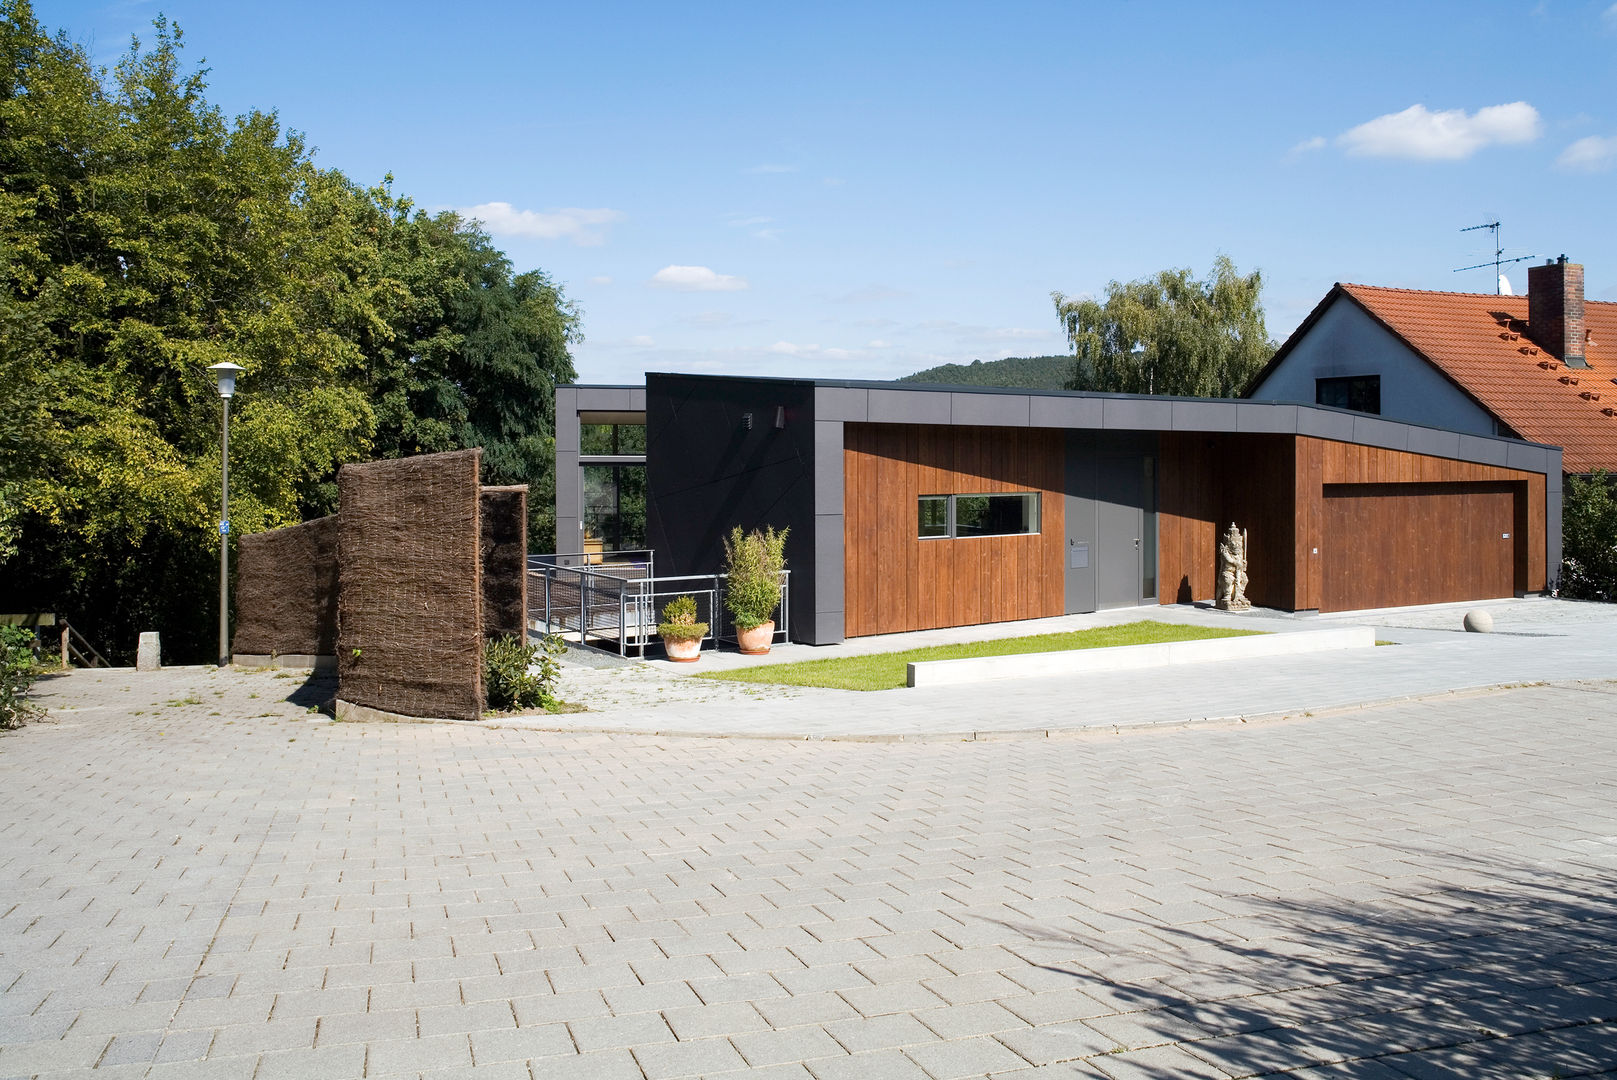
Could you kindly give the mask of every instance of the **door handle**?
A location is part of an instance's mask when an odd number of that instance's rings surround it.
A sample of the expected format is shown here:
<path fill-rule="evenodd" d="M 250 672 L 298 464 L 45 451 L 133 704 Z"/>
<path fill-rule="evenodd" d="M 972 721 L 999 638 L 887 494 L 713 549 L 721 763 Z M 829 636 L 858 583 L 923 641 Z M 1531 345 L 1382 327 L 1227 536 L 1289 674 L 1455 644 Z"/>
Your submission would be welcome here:
<path fill-rule="evenodd" d="M 1139 549 L 1141 544 L 1140 538 L 1133 538 L 1133 545 L 1135 549 Z"/>

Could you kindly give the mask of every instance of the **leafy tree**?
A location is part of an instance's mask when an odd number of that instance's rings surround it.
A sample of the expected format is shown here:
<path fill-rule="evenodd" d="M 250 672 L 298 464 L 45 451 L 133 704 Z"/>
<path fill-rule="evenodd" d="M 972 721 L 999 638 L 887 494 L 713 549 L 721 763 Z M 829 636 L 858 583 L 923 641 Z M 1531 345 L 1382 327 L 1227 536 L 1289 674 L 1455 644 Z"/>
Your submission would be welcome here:
<path fill-rule="evenodd" d="M 1223 397 L 1235 395 L 1276 349 L 1267 334 L 1260 297 L 1262 282 L 1259 270 L 1242 277 L 1227 256 L 1219 255 L 1208 278 L 1198 282 L 1188 268 L 1169 270 L 1126 284 L 1110 282 L 1104 302 L 1085 296 L 1070 298 L 1059 292 L 1051 293 L 1056 312 L 1074 352 L 1074 370 L 1068 389 L 1160 395 Z"/>
<path fill-rule="evenodd" d="M 574 377 L 567 346 L 577 339 L 578 315 L 556 286 L 538 272 L 517 275 L 484 234 L 451 214 L 425 215 L 384 185 L 364 190 L 336 171 L 318 169 L 301 137 L 259 110 L 230 121 L 206 101 L 206 70 L 184 71 L 181 32 L 159 17 L 149 49 L 136 42 L 111 72 L 93 69 L 81 47 L 40 27 L 27 0 L 0 0 L 0 384 L 0 608 L 60 610 L 112 655 L 128 654 L 140 629 L 164 631 L 166 651 L 187 659 L 208 657 L 216 594 L 219 398 L 207 366 L 227 360 L 247 368 L 231 411 L 232 538 L 334 510 L 335 471 L 345 461 L 484 445 L 487 482 L 546 483 L 555 382 Z"/>
<path fill-rule="evenodd" d="M 1560 595 L 1576 599 L 1617 601 L 1617 497 L 1613 490 L 1613 477 L 1603 470 L 1597 470 L 1589 476 L 1568 476 L 1563 499 L 1563 558 L 1559 586 Z"/>

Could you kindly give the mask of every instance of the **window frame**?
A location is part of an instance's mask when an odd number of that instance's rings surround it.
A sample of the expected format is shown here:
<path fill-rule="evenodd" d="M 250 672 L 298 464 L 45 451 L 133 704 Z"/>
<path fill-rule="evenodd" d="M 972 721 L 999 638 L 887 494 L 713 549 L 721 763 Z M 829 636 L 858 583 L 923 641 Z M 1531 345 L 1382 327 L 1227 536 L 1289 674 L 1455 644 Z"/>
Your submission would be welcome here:
<path fill-rule="evenodd" d="M 1340 408 L 1368 415 L 1381 415 L 1381 372 L 1342 376 L 1319 376 L 1315 377 L 1316 389 L 1316 404 L 1327 407 Z M 1373 389 L 1375 397 L 1375 409 L 1357 407 L 1351 404 L 1356 389 Z M 1345 388 L 1348 404 L 1332 405 L 1323 400 L 1325 390 L 1327 386 Z"/>
<path fill-rule="evenodd" d="M 1018 491 L 941 493 L 924 493 L 917 496 L 917 539 L 923 541 L 963 539 L 969 540 L 1042 535 L 1043 518 L 1042 509 L 1042 491 L 1032 490 Z M 957 499 L 975 499 L 1014 498 L 1030 505 L 1031 509 L 1024 512 L 1024 519 L 1032 527 L 1016 532 L 971 533 L 963 535 L 959 532 Z M 941 500 L 946 502 L 944 533 L 927 536 L 921 532 L 921 507 L 927 500 Z"/>

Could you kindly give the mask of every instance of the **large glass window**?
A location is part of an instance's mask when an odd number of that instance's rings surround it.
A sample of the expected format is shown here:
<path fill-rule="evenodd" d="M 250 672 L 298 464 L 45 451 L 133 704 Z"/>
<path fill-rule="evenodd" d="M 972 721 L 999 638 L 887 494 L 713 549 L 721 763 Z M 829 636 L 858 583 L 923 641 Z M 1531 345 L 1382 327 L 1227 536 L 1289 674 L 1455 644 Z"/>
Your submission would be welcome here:
<path fill-rule="evenodd" d="M 585 455 L 642 455 L 646 453 L 646 427 L 642 424 L 582 424 L 580 428 L 581 453 Z"/>
<path fill-rule="evenodd" d="M 641 465 L 583 465 L 583 512 L 582 519 L 585 551 L 590 552 L 644 549 L 646 545 L 646 507 L 645 468 Z"/>
<path fill-rule="evenodd" d="M 1380 375 L 1362 375 L 1360 376 L 1324 378 L 1316 379 L 1316 404 L 1380 415 Z"/>
<path fill-rule="evenodd" d="M 963 538 L 1034 534 L 1040 532 L 1040 492 L 1019 492 L 1015 493 L 998 493 L 920 496 L 918 508 L 919 537 L 924 538 Z"/>

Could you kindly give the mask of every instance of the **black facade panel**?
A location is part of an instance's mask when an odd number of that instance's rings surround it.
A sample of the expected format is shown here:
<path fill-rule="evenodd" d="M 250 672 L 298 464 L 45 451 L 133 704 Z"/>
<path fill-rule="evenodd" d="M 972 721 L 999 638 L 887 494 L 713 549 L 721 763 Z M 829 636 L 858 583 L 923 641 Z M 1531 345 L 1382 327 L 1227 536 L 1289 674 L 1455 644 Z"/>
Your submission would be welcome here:
<path fill-rule="evenodd" d="M 814 640 L 814 382 L 794 380 L 647 374 L 647 542 L 655 551 L 658 576 L 717 572 L 723 567 L 722 539 L 733 526 L 789 528 L 786 565 L 791 572 L 791 607 L 788 634 L 792 640 Z"/>

